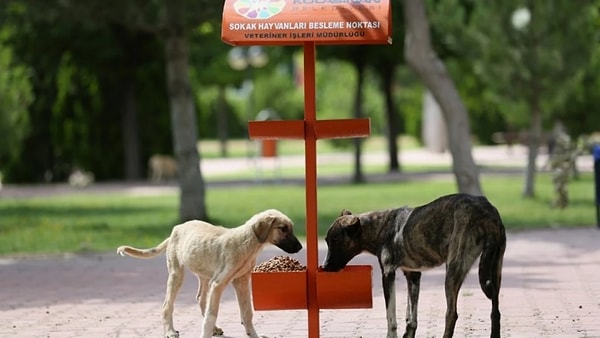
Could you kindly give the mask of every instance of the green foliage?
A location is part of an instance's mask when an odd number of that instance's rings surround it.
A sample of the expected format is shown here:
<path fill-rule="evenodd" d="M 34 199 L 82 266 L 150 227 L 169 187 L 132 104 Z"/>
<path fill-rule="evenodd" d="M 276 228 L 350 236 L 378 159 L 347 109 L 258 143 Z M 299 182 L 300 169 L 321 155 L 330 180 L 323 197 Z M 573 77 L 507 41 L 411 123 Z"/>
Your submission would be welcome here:
<path fill-rule="evenodd" d="M 32 88 L 30 81 L 30 71 L 27 66 L 17 62 L 13 51 L 6 43 L 6 38 L 10 33 L 8 27 L 2 28 L 0 25 L 0 134 L 3 140 L 0 144 L 0 173 L 4 167 L 17 159 L 23 145 L 23 141 L 29 132 L 29 123 L 28 108 L 34 98 Z"/>
<path fill-rule="evenodd" d="M 51 139 L 52 144 L 61 145 L 60 152 L 62 156 L 74 159 L 73 165 L 88 169 L 91 164 L 88 158 L 92 150 L 89 141 L 92 129 L 89 123 L 91 113 L 99 111 L 102 106 L 99 94 L 99 81 L 95 75 L 86 69 L 81 69 L 74 64 L 70 53 L 66 52 L 62 56 L 56 74 L 56 82 L 57 94 L 51 110 L 52 114 L 52 124 L 50 125 Z"/>
<path fill-rule="evenodd" d="M 540 100 L 541 108 L 546 119 L 550 125 L 556 113 L 562 110 L 568 97 L 578 90 L 578 84 L 584 71 L 591 59 L 591 54 L 594 44 L 594 33 L 592 23 L 597 11 L 592 10 L 587 2 L 581 7 L 568 0 L 558 0 L 544 2 L 516 1 L 493 1 L 483 5 L 476 6 L 470 25 L 468 42 L 471 49 L 475 74 L 482 79 L 484 85 L 494 92 L 488 96 L 499 108 L 510 124 L 522 123 L 522 116 L 528 115 L 531 104 L 536 100 Z M 518 8 L 528 8 L 531 14 L 531 20 L 519 29 L 511 24 L 511 17 Z"/>
<path fill-rule="evenodd" d="M 357 79 L 356 72 L 353 66 L 347 62 L 335 61 L 323 61 L 316 64 L 316 102 L 319 119 L 329 119 L 344 116 L 348 118 L 352 117 L 355 90 Z M 334 73 L 335 75 L 335 80 L 331 80 Z"/>
<path fill-rule="evenodd" d="M 28 116 L 32 122 L 30 132 L 25 141 L 28 149 L 7 170 L 8 179 L 14 182 L 50 180 L 57 181 L 64 180 L 73 167 L 77 166 L 93 172 L 98 180 L 123 177 L 123 132 L 130 132 L 130 125 L 126 129 L 122 124 L 128 95 L 133 95 L 138 119 L 143 154 L 155 152 L 171 152 L 170 119 L 168 113 L 165 87 L 164 52 L 155 37 L 145 33 L 135 33 L 116 25 L 101 24 L 93 20 L 80 22 L 72 17 L 68 20 L 59 20 L 59 16 L 68 16 L 73 13 L 60 6 L 45 7 L 48 3 L 31 4 L 19 1 L 21 10 L 8 15 L 6 22 L 17 27 L 9 41 L 15 53 L 31 71 L 32 88 L 36 99 L 29 108 Z M 45 10 L 49 15 L 40 15 Z"/>
<path fill-rule="evenodd" d="M 245 118 L 242 114 L 245 106 L 245 97 L 237 97 L 234 95 L 226 95 L 228 99 L 225 103 L 225 107 L 220 107 L 218 98 L 219 87 L 214 85 L 198 85 L 196 92 L 196 99 L 198 110 L 198 131 L 200 139 L 215 139 L 218 137 L 216 125 L 217 125 L 217 114 L 225 114 L 227 117 L 227 130 L 229 138 L 243 138 L 247 137 Z"/>
<path fill-rule="evenodd" d="M 503 105 L 497 103 L 503 100 L 498 94 L 485 85 L 484 81 L 477 77 L 471 69 L 471 65 L 456 59 L 450 59 L 446 63 L 448 69 L 458 80 L 457 85 L 462 95 L 463 101 L 469 112 L 471 125 L 472 134 L 476 137 L 476 142 L 484 144 L 493 144 L 492 137 L 493 133 L 506 131 L 517 126 L 526 126 L 528 121 L 528 116 L 526 107 L 524 102 L 508 102 Z M 510 114 L 502 113 L 509 110 Z M 516 110 L 519 114 L 514 113 Z"/>
<path fill-rule="evenodd" d="M 356 70 L 349 62 L 331 59 L 317 62 L 316 77 L 317 114 L 320 119 L 327 119 L 350 118 L 353 116 L 357 79 Z M 370 70 L 365 71 L 365 79 L 363 95 L 363 117 L 367 117 L 371 119 L 372 134 L 379 134 L 383 131 L 385 122 L 384 121 L 383 113 L 385 109 L 381 92 L 375 81 L 375 74 Z M 337 139 L 329 141 L 340 148 L 346 148 L 350 146 L 351 141 L 347 139 Z"/>
<path fill-rule="evenodd" d="M 283 119 L 303 119 L 304 107 L 304 100 L 303 87 L 295 81 L 294 71 L 294 67 L 290 66 L 295 60 L 295 59 L 285 61 L 275 68 L 263 71 L 262 69 L 256 71 L 254 90 L 254 113 L 251 117 L 253 120 L 259 112 L 264 109 L 271 109 L 276 112 L 279 117 Z"/>
<path fill-rule="evenodd" d="M 564 123 L 573 138 L 583 134 L 600 131 L 600 77 L 597 75 L 600 74 L 600 48 L 596 47 L 594 51 L 594 55 L 592 63 L 585 69 L 583 75 L 577 84 L 578 90 L 568 97 L 563 108 L 556 113 L 556 117 Z M 596 31 L 600 39 L 600 27 Z M 600 25 L 600 15 L 599 17 L 599 27 Z"/>
<path fill-rule="evenodd" d="M 395 82 L 397 86 L 394 91 L 394 95 L 402 113 L 404 122 L 402 133 L 416 138 L 421 140 L 422 127 L 422 115 L 424 91 L 423 85 L 413 72 L 405 65 L 399 66 L 396 72 Z"/>
<path fill-rule="evenodd" d="M 600 99 L 592 93 L 600 92 L 600 88 L 591 74 L 595 74 L 589 65 L 591 60 L 597 60 L 599 56 L 590 54 L 597 44 L 594 39 L 600 29 L 593 22 L 598 20 L 598 1 L 573 2 L 568 0 L 556 0 L 543 2 L 518 0 L 477 2 L 461 0 L 442 1 L 432 0 L 428 2 L 436 51 L 445 58 L 449 69 L 458 86 L 470 114 L 472 129 L 481 141 L 488 143 L 493 131 L 517 130 L 529 127 L 532 101 L 539 97 L 545 125 L 548 130 L 557 118 L 562 120 L 580 133 L 585 129 L 593 128 L 590 109 Z M 518 9 L 528 7 L 531 13 L 530 22 L 520 29 L 515 28 L 511 21 L 513 13 Z M 584 117 L 584 109 L 589 117 Z"/>

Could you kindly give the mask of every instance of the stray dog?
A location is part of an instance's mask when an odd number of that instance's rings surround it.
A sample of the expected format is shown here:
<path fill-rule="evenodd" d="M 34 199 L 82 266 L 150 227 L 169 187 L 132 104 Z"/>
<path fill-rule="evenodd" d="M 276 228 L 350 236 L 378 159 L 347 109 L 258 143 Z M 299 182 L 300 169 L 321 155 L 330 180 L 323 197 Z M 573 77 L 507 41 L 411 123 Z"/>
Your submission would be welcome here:
<path fill-rule="evenodd" d="M 254 215 L 243 225 L 230 229 L 195 220 L 183 223 L 174 227 L 170 236 L 157 246 L 149 249 L 138 249 L 123 245 L 117 249 L 117 254 L 143 258 L 152 258 L 165 251 L 167 258 L 168 278 L 166 294 L 162 309 L 163 323 L 166 338 L 176 338 L 180 334 L 174 329 L 172 316 L 175 298 L 182 284 L 185 266 L 198 276 L 199 283 L 197 298 L 203 316 L 202 337 L 208 338 L 214 335 L 220 335 L 224 332 L 216 326 L 220 300 L 225 287 L 231 282 L 235 289 L 240 311 L 241 320 L 249 337 L 255 338 L 259 337 L 253 326 L 252 317 L 250 282 L 251 272 L 256 263 L 256 258 L 264 246 L 271 243 L 288 253 L 296 253 L 302 249 L 302 245 L 294 234 L 292 221 L 278 210 L 270 209 Z"/>
<path fill-rule="evenodd" d="M 414 208 L 406 207 L 395 209 L 368 212 L 356 215 L 346 211 L 332 223 L 326 235 L 328 251 L 322 268 L 326 271 L 339 271 L 355 256 L 364 251 L 377 256 L 382 273 L 382 282 L 386 307 L 387 327 L 387 338 L 397 338 L 397 329 L 395 295 L 395 273 L 398 268 L 402 270 L 407 281 L 408 291 L 408 304 L 406 318 L 406 331 L 403 337 L 414 337 L 417 326 L 417 309 L 421 272 L 446 263 L 445 289 L 447 306 L 444 337 L 452 337 L 457 319 L 457 299 L 463 280 L 476 260 L 480 255 L 479 272 L 479 282 L 484 293 L 492 302 L 491 323 L 491 338 L 500 338 L 500 314 L 498 300 L 501 281 L 501 273 L 506 241 L 505 229 L 497 209 L 484 197 L 478 197 L 465 194 L 454 194 L 441 197 L 427 204 Z"/>
<path fill-rule="evenodd" d="M 177 175 L 177 162 L 173 157 L 168 155 L 164 155 L 154 154 L 149 158 L 148 163 L 148 167 L 149 177 L 151 181 L 155 183 L 159 183 L 169 179 L 174 179 Z"/>

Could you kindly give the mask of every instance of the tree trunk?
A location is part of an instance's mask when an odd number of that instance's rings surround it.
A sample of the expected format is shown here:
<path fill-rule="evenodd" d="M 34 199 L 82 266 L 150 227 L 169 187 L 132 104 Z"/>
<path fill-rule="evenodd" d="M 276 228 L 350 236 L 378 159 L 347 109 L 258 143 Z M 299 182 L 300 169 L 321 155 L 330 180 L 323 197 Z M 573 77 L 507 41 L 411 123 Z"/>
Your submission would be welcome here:
<path fill-rule="evenodd" d="M 189 61 L 188 56 L 188 42 L 182 29 L 173 29 L 167 33 L 165 44 L 167 70 L 167 86 L 169 97 L 174 149 L 178 167 L 178 178 L 180 190 L 180 208 L 179 215 L 181 221 L 196 219 L 208 219 L 205 203 L 205 187 L 200 168 L 200 156 L 197 147 L 197 120 L 192 92 L 188 74 Z"/>
<path fill-rule="evenodd" d="M 122 128 L 124 148 L 124 175 L 126 180 L 136 180 L 141 178 L 140 156 L 139 127 L 137 113 L 135 93 L 135 84 L 132 74 L 125 79 L 123 95 L 123 103 Z"/>
<path fill-rule="evenodd" d="M 225 90 L 225 85 L 219 85 L 218 88 L 217 107 L 216 112 L 217 116 L 217 130 L 220 147 L 220 151 L 221 157 L 226 158 L 228 155 L 227 147 L 228 135 L 228 121 Z"/>
<path fill-rule="evenodd" d="M 398 148 L 397 137 L 399 133 L 398 116 L 393 98 L 392 88 L 392 84 L 394 72 L 390 68 L 390 70 L 381 74 L 382 78 L 382 83 L 385 100 L 387 123 L 387 137 L 389 160 L 389 172 L 400 172 L 400 166 L 398 156 L 399 146 Z"/>
<path fill-rule="evenodd" d="M 404 11 L 406 27 L 405 44 L 405 51 L 406 61 L 419 76 L 437 100 L 442 109 L 448 130 L 449 145 L 453 160 L 453 171 L 457 181 L 458 191 L 481 196 L 482 192 L 480 185 L 478 169 L 474 162 L 471 152 L 472 145 L 470 137 L 470 127 L 466 109 L 454 84 L 448 74 L 444 64 L 438 57 L 431 47 L 429 28 L 429 23 L 426 15 L 425 2 L 421 0 L 404 0 Z"/>
<path fill-rule="evenodd" d="M 542 121 L 539 101 L 535 92 L 533 99 L 530 105 L 531 113 L 531 123 L 527 143 L 528 141 L 528 157 L 523 196 L 529 198 L 535 197 L 535 177 L 537 169 L 536 166 L 536 161 L 539 149 L 542 130 Z"/>
<path fill-rule="evenodd" d="M 360 62 L 356 62 L 355 66 L 357 70 L 357 80 L 355 96 L 354 111 L 354 118 L 361 118 L 363 114 L 362 113 L 362 109 L 363 103 L 362 97 L 364 81 L 364 69 L 365 71 L 364 63 Z M 363 172 L 362 173 L 361 157 L 362 149 L 361 151 L 362 143 L 362 138 L 353 138 L 354 148 L 354 168 L 353 183 L 363 183 L 365 180 Z"/>

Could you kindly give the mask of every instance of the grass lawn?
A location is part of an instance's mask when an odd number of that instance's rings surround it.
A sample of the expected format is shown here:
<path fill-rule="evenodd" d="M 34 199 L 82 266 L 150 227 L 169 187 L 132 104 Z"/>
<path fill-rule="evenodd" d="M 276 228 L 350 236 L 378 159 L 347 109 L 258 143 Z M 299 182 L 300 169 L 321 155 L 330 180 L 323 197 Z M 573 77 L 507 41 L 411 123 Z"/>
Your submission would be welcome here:
<path fill-rule="evenodd" d="M 31 198 L 25 199 L 0 199 L 0 254 L 16 254 L 94 251 L 112 251 L 120 244 L 129 244 L 142 247 L 153 246 L 166 237 L 176 222 L 178 209 L 178 194 L 172 193 L 157 195 L 93 194 L 80 193 L 75 195 Z M 570 206 L 563 210 L 551 209 L 552 190 L 551 177 L 546 173 L 538 173 L 536 185 L 537 199 L 522 199 L 521 194 L 524 179 L 520 176 L 482 175 L 481 180 L 484 192 L 498 208 L 509 231 L 516 231 L 535 228 L 590 226 L 596 224 L 593 175 L 585 172 L 579 180 L 571 182 L 569 186 Z M 331 222 L 343 208 L 356 212 L 378 209 L 391 208 L 407 205 L 414 206 L 427 202 L 441 195 L 456 192 L 455 180 L 439 179 L 376 184 L 321 186 L 318 191 L 319 233 L 323 235 Z M 296 222 L 296 231 L 301 236 L 305 235 L 304 186 L 264 184 L 244 187 L 212 188 L 207 191 L 207 204 L 209 215 L 214 223 L 232 226 L 241 224 L 254 213 L 269 208 L 277 208 L 289 215 Z"/>

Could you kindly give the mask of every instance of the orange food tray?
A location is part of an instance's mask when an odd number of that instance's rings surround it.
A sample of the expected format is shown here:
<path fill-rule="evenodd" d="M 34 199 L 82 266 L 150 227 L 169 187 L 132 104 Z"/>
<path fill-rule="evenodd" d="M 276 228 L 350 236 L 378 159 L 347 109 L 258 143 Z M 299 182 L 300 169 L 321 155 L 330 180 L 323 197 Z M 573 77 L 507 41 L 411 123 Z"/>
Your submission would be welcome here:
<path fill-rule="evenodd" d="M 321 309 L 339 309 L 362 308 L 372 308 L 372 265 L 349 265 L 339 272 L 326 272 L 321 269 L 317 270 L 317 293 L 318 307 Z"/>
<path fill-rule="evenodd" d="M 307 274 L 305 270 L 298 272 L 252 272 L 252 297 L 255 310 L 276 310 L 307 309 Z"/>
<path fill-rule="evenodd" d="M 338 272 L 326 272 L 321 269 L 317 270 L 317 299 L 319 308 L 328 309 L 372 308 L 372 265 L 351 265 Z M 252 284 L 253 304 L 255 310 L 280 310 L 307 309 L 307 272 L 252 272 Z"/>

